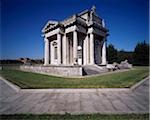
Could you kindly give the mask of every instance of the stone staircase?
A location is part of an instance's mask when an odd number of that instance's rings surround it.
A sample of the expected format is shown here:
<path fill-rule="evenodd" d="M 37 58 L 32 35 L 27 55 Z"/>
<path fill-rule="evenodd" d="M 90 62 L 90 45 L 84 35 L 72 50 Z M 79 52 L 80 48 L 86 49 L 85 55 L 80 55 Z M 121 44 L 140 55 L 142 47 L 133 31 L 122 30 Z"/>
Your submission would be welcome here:
<path fill-rule="evenodd" d="M 90 65 L 84 65 L 86 66 L 82 66 L 83 70 L 83 75 L 91 75 L 104 73 L 109 71 L 108 70 L 106 67 L 106 66 Z"/>

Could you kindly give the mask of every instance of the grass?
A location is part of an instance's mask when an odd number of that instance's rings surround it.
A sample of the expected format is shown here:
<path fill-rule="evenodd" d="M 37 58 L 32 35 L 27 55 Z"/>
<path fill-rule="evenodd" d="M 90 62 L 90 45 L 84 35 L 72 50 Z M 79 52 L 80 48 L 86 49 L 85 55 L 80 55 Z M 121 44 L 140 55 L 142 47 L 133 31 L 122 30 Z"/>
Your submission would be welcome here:
<path fill-rule="evenodd" d="M 149 120 L 149 114 L 133 114 L 117 115 L 107 115 L 97 114 L 81 115 L 72 115 L 68 114 L 62 115 L 35 115 L 30 114 L 28 115 L 22 114 L 20 115 L 3 115 L 1 116 L 1 120 Z"/>
<path fill-rule="evenodd" d="M 52 76 L 44 75 L 35 73 L 19 71 L 20 70 L 5 69 L 1 71 L 0 70 L 0 75 L 4 77 L 6 79 L 21 87 L 22 88 L 126 88 L 130 87 L 147 76 L 149 75 L 149 71 L 148 67 L 136 67 L 133 69 L 128 71 L 117 73 L 110 74 L 106 75 L 96 76 L 84 78 L 69 78 Z"/>

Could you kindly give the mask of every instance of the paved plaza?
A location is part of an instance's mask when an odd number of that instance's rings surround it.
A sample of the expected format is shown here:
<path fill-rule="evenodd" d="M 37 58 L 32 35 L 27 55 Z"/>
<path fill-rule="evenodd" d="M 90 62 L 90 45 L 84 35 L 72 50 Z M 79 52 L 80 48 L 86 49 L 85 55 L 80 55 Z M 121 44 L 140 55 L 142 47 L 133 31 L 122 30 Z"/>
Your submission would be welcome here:
<path fill-rule="evenodd" d="M 69 113 L 73 114 L 88 113 L 110 113 L 114 114 L 131 113 L 148 113 L 149 111 L 149 79 L 147 78 L 146 80 L 136 87 L 132 89 L 53 89 L 48 91 L 24 90 L 17 91 L 4 81 L 0 79 L 0 86 L 1 90 L 0 99 L 0 114 L 12 114 L 29 113 L 40 114 L 44 113 L 55 114 L 60 114 Z"/>

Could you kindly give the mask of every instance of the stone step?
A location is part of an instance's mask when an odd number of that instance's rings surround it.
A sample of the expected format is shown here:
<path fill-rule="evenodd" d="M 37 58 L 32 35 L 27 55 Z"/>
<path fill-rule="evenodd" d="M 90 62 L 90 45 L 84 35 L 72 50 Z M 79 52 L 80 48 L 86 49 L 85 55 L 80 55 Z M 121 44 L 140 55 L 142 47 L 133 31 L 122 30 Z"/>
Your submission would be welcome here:
<path fill-rule="evenodd" d="M 87 66 L 83 66 L 83 75 L 90 75 L 103 73 L 108 71 L 106 67 L 105 66 L 91 65 L 85 65 Z"/>

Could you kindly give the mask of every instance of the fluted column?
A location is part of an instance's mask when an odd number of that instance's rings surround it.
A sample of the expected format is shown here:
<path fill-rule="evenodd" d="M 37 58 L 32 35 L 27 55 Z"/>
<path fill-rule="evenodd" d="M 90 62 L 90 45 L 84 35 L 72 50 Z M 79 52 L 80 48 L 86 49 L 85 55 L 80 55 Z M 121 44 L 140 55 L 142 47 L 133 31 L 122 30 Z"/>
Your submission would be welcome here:
<path fill-rule="evenodd" d="M 74 31 L 73 34 L 73 58 L 74 64 L 77 64 L 77 50 L 78 40 L 77 35 L 77 31 Z"/>
<path fill-rule="evenodd" d="M 46 38 L 44 38 L 45 44 L 45 49 L 44 53 L 45 51 L 44 56 L 44 65 L 48 65 L 49 63 L 49 40 Z"/>
<path fill-rule="evenodd" d="M 59 32 L 57 35 L 57 42 L 58 46 L 57 49 L 58 47 L 57 56 L 58 54 L 57 63 L 60 64 L 61 64 L 61 34 Z"/>
<path fill-rule="evenodd" d="M 63 50 L 62 48 L 63 52 L 63 64 L 66 65 L 67 63 L 67 45 L 66 34 L 64 34 L 63 39 Z"/>
<path fill-rule="evenodd" d="M 105 65 L 107 64 L 106 57 L 106 41 L 104 40 L 102 48 L 102 63 L 100 64 Z"/>
<path fill-rule="evenodd" d="M 83 45 L 83 59 L 84 63 L 82 64 L 86 65 L 88 60 L 88 56 L 87 58 L 88 54 L 87 56 L 88 52 L 88 48 L 87 46 L 88 40 L 88 34 L 85 38 Z"/>
<path fill-rule="evenodd" d="M 90 64 L 94 64 L 94 34 L 92 33 L 90 33 Z"/>

